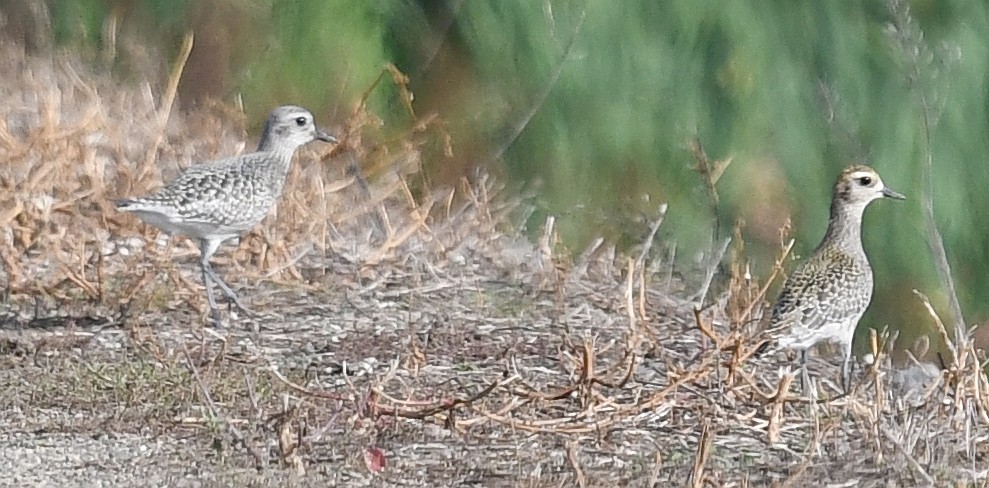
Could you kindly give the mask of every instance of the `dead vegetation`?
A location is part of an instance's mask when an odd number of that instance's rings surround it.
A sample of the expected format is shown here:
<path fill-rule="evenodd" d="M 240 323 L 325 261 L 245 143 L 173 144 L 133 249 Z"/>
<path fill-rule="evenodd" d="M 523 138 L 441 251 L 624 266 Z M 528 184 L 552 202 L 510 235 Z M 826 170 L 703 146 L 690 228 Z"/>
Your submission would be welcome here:
<path fill-rule="evenodd" d="M 285 196 L 272 216 L 236 246 L 225 246 L 218 262 L 261 316 L 247 320 L 231 314 L 228 329 L 205 329 L 192 245 L 182 239 L 163 240 L 154 230 L 112 210 L 108 199 L 148 191 L 194 161 L 239 152 L 246 137 L 240 115 L 220 105 L 186 116 L 170 112 L 172 84 L 161 97 L 147 86 L 127 88 L 88 73 L 70 60 L 33 59 L 9 45 L 2 47 L 0 98 L 0 224 L 4 313 L 0 318 L 0 387 L 6 392 L 0 405 L 0 463 L 16 481 L 98 478 L 124 485 L 238 484 L 267 485 L 650 486 L 840 486 L 987 485 L 989 385 L 972 343 L 953 343 L 943 372 L 906 380 L 888 368 L 889 338 L 873 336 L 873 360 L 846 397 L 830 381 L 837 369 L 821 360 L 811 365 L 827 398 L 809 403 L 791 387 L 795 373 L 786 357 L 753 358 L 767 287 L 784 262 L 764 281 L 751 277 L 740 238 L 734 239 L 725 289 L 702 287 L 711 304 L 701 309 L 652 246 L 666 208 L 659 207 L 643 244 L 627 256 L 601 241 L 574 257 L 559 251 L 551 217 L 537 243 L 529 244 L 516 226 L 528 209 L 493 180 L 481 176 L 456 188 L 431 190 L 416 174 L 422 141 L 446 141 L 436 119 L 415 119 L 404 134 L 374 145 L 381 124 L 358 104 L 345 124 L 343 145 L 329 154 L 303 150 L 291 172 Z M 24 461 L 39 443 L 64 449 L 42 468 Z M 390 70 L 382 79 L 402 85 L 401 74 Z"/>

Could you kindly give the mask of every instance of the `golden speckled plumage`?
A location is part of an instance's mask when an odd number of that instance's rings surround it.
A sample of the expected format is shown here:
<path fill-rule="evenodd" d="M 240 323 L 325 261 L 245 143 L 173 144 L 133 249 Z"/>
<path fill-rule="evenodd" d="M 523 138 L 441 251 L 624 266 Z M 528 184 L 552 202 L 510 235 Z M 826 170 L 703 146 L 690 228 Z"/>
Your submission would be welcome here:
<path fill-rule="evenodd" d="M 902 195 L 886 188 L 878 174 L 867 166 L 855 165 L 847 168 L 840 174 L 834 186 L 828 228 L 822 241 L 812 254 L 796 268 L 786 281 L 772 310 L 769 330 L 781 346 L 801 351 L 801 360 L 806 362 L 806 350 L 821 342 L 834 342 L 840 345 L 844 354 L 842 367 L 843 379 L 847 388 L 849 382 L 851 349 L 855 328 L 871 301 L 873 290 L 873 274 L 862 245 L 861 232 L 862 217 L 868 204 L 881 197 L 903 199 Z"/>

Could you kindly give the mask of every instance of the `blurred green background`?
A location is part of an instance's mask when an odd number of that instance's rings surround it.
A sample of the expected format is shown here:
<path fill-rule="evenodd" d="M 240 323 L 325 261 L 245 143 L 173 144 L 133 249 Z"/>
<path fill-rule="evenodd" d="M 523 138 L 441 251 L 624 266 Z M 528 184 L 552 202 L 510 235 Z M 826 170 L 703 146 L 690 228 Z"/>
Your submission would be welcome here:
<path fill-rule="evenodd" d="M 920 204 L 922 165 L 928 149 L 934 154 L 935 207 L 968 323 L 982 322 L 989 309 L 981 294 L 989 283 L 986 234 L 989 172 L 984 156 L 987 135 L 989 7 L 985 2 L 920 0 L 909 2 L 915 25 L 926 37 L 904 39 L 890 31 L 894 18 L 886 1 L 826 2 L 668 0 L 580 1 L 501 0 L 494 2 L 443 0 L 356 2 L 349 0 L 75 0 L 29 0 L 0 3 L 5 37 L 38 52 L 74 51 L 123 79 L 164 80 L 186 32 L 195 32 L 195 43 L 178 91 L 183 106 L 242 100 L 250 120 L 260 120 L 271 106 L 290 101 L 312 107 L 320 120 L 342 122 L 388 62 L 409 75 L 418 115 L 439 113 L 453 139 L 454 155 L 427 154 L 425 167 L 434 182 L 454 182 L 480 166 L 536 193 L 541 214 L 554 213 L 567 245 L 576 251 L 598 234 L 628 245 L 640 242 L 661 201 L 670 205 L 661 233 L 665 253 L 674 248 L 685 275 L 695 275 L 696 264 L 711 247 L 713 220 L 709 200 L 689 147 L 696 136 L 712 159 L 733 161 L 719 181 L 721 236 L 730 235 L 733 222 L 744 220 L 743 236 L 756 273 L 764 277 L 780 248 L 780 228 L 792 217 L 795 258 L 811 252 L 825 231 L 831 183 L 843 166 L 860 160 L 875 167 L 891 187 L 909 196 L 907 202 L 879 202 L 867 211 L 865 239 L 877 277 L 876 299 L 863 325 L 901 329 L 908 337 L 930 331 L 930 320 L 910 290 L 920 288 L 949 316 L 926 244 Z M 393 87 L 373 93 L 371 109 L 397 130 L 409 121 Z M 938 116 L 931 148 L 927 145 L 918 94 L 924 94 Z"/>

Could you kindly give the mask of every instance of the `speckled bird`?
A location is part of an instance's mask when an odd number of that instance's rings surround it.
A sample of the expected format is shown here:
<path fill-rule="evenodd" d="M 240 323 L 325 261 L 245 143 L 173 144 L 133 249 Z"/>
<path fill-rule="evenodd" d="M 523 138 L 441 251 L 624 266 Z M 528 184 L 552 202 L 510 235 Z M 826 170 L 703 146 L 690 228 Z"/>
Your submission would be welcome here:
<path fill-rule="evenodd" d="M 855 165 L 844 169 L 834 185 L 828 227 L 822 241 L 809 257 L 796 268 L 786 281 L 772 311 L 768 330 L 780 346 L 799 351 L 802 369 L 802 386 L 805 392 L 809 385 L 806 363 L 808 349 L 822 342 L 838 343 L 843 353 L 842 374 L 843 387 L 847 391 L 850 387 L 852 341 L 857 324 L 871 302 L 873 291 L 873 273 L 862 244 L 862 220 L 865 209 L 872 201 L 882 198 L 904 200 L 904 196 L 885 186 L 878 173 L 869 166 Z"/>
<path fill-rule="evenodd" d="M 210 259 L 222 242 L 241 235 L 256 226 L 269 212 L 276 200 L 280 197 L 293 155 L 300 146 L 315 140 L 333 143 L 336 139 L 316 127 L 313 115 L 303 107 L 287 105 L 275 108 L 266 119 L 257 151 L 250 153 L 191 166 L 155 194 L 144 197 L 114 201 L 118 210 L 131 213 L 168 234 L 187 236 L 198 241 L 201 256 L 200 265 L 212 320 L 219 324 L 219 314 L 212 287 L 214 282 L 240 310 L 251 313 L 233 291 L 211 268 Z"/>

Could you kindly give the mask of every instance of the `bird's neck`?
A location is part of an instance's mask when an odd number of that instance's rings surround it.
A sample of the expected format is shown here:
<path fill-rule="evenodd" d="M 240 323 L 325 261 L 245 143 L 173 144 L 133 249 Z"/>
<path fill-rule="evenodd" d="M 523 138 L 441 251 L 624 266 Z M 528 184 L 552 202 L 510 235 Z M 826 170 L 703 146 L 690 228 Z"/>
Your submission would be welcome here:
<path fill-rule="evenodd" d="M 296 150 L 296 147 L 273 146 L 267 146 L 263 144 L 260 144 L 257 152 L 267 153 L 274 156 L 272 160 L 285 165 L 289 164 Z"/>
<path fill-rule="evenodd" d="M 259 146 L 259 153 L 261 153 L 266 157 L 258 158 L 258 164 L 268 167 L 263 172 L 271 179 L 270 184 L 279 191 L 284 183 L 288 173 L 295 150 L 295 148 L 287 149 L 278 146 L 266 150 L 263 144 Z"/>
<path fill-rule="evenodd" d="M 272 120 L 269 118 L 265 123 L 262 130 L 259 141 L 257 152 L 271 152 L 275 150 L 277 146 L 274 142 L 278 136 L 275 133 L 276 129 L 273 125 Z"/>
<path fill-rule="evenodd" d="M 298 146 L 292 144 L 288 144 L 283 140 L 279 140 L 278 135 L 273 133 L 273 128 L 267 122 L 260 137 L 257 149 L 257 153 L 265 153 L 275 156 L 274 158 L 266 159 L 271 164 L 277 165 L 283 169 L 283 172 L 287 172 L 287 169 Z"/>
<path fill-rule="evenodd" d="M 294 153 L 298 146 L 286 143 L 285 141 L 279 141 L 281 144 L 276 143 L 276 137 L 270 134 L 266 131 L 262 135 L 258 143 L 257 152 L 267 152 L 280 154 L 287 152 L 290 156 Z"/>
<path fill-rule="evenodd" d="M 841 202 L 833 201 L 831 206 L 830 215 L 827 231 L 822 242 L 822 247 L 826 242 L 846 249 L 862 251 L 862 243 L 861 234 L 862 222 L 865 206 L 864 204 L 849 204 Z"/>

